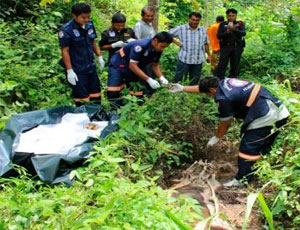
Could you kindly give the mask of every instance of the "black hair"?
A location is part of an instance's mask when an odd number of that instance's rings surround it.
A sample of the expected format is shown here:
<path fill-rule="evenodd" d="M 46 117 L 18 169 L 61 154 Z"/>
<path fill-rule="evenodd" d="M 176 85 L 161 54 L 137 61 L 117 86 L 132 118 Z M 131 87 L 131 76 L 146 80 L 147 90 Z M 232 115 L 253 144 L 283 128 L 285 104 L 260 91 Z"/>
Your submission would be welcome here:
<path fill-rule="evenodd" d="M 90 5 L 89 5 L 85 3 L 78 3 L 72 6 L 72 14 L 76 14 L 74 15 L 79 16 L 81 14 L 87 13 L 91 13 L 91 9 Z"/>
<path fill-rule="evenodd" d="M 201 19 L 202 17 L 200 13 L 196 12 L 192 12 L 189 14 L 189 18 L 192 18 L 190 17 L 194 16 Z"/>
<path fill-rule="evenodd" d="M 218 15 L 216 18 L 216 22 L 223 22 L 224 20 L 224 16 L 222 15 Z"/>
<path fill-rule="evenodd" d="M 209 92 L 209 88 L 217 88 L 219 84 L 220 80 L 218 77 L 206 77 L 202 79 L 200 79 L 199 84 L 199 91 L 202 93 L 207 93 Z"/>
<path fill-rule="evenodd" d="M 126 22 L 126 18 L 125 15 L 124 15 L 120 13 L 117 13 L 113 15 L 112 18 L 112 23 L 125 23 Z"/>
<path fill-rule="evenodd" d="M 151 11 L 155 13 L 155 11 L 154 7 L 150 6 L 148 6 L 144 7 L 141 11 L 141 16 L 144 16 L 146 13 L 146 11 Z"/>
<path fill-rule="evenodd" d="M 156 34 L 153 38 L 153 39 L 157 39 L 159 43 L 168 43 L 168 44 L 172 43 L 173 39 L 173 37 L 170 33 L 163 31 L 164 32 L 160 32 Z"/>
<path fill-rule="evenodd" d="M 238 13 L 236 9 L 232 8 L 231 8 L 227 10 L 226 13 L 227 14 L 231 13 L 236 14 Z"/>

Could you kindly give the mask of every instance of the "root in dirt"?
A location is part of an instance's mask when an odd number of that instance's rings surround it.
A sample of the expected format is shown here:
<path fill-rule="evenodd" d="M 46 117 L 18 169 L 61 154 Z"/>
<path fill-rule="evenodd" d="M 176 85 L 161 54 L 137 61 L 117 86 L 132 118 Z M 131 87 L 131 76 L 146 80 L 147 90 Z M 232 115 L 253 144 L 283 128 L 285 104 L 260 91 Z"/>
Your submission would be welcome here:
<path fill-rule="evenodd" d="M 222 185 L 216 178 L 216 173 L 224 168 L 231 167 L 229 171 L 234 169 L 234 167 L 227 163 L 217 165 L 212 163 L 200 161 L 196 161 L 188 168 L 181 173 L 181 177 L 172 180 L 170 190 L 175 191 L 171 196 L 177 196 L 182 195 L 196 199 L 200 205 L 204 207 L 203 211 L 204 219 L 212 215 L 212 219 L 208 225 L 212 230 L 224 230 L 241 229 L 244 217 L 244 211 L 246 207 L 247 190 L 239 188 L 238 190 L 234 189 L 225 189 Z M 251 215 L 249 226 L 254 230 L 262 230 L 259 218 L 255 213 Z M 200 221 L 195 227 L 195 229 L 201 229 L 200 226 L 204 224 Z M 228 222 L 221 217 L 220 213 L 223 213 L 227 217 Z"/>

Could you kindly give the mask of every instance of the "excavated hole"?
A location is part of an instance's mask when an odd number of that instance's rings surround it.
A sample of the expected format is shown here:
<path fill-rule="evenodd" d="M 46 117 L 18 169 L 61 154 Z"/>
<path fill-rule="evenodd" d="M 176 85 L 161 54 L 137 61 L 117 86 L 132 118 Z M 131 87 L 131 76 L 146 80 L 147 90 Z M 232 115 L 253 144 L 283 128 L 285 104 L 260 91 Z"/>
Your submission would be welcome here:
<path fill-rule="evenodd" d="M 237 170 L 237 161 L 238 141 L 228 141 L 224 140 L 220 142 L 212 148 L 207 149 L 206 144 L 209 138 L 215 134 L 215 124 L 209 123 L 203 123 L 204 119 L 197 117 L 192 117 L 193 126 L 187 127 L 180 127 L 180 124 L 174 124 L 174 133 L 179 130 L 185 130 L 185 132 L 177 132 L 181 135 L 175 136 L 176 141 L 184 141 L 193 145 L 194 153 L 192 160 L 187 160 L 184 167 L 174 168 L 170 170 L 164 170 L 164 176 L 161 185 L 164 189 L 169 189 L 177 191 L 173 196 L 177 196 L 182 195 L 194 198 L 204 207 L 204 215 L 208 216 L 215 210 L 216 204 L 219 208 L 219 212 L 224 213 L 230 223 L 235 228 L 232 228 L 220 218 L 213 222 L 211 229 L 219 230 L 240 229 L 242 228 L 245 213 L 246 203 L 248 192 L 247 188 L 231 188 L 227 189 L 222 186 L 222 182 L 234 178 Z M 249 218 L 248 229 L 257 230 L 263 229 L 259 213 L 254 210 Z M 213 192 L 216 194 L 215 199 L 212 198 Z"/>

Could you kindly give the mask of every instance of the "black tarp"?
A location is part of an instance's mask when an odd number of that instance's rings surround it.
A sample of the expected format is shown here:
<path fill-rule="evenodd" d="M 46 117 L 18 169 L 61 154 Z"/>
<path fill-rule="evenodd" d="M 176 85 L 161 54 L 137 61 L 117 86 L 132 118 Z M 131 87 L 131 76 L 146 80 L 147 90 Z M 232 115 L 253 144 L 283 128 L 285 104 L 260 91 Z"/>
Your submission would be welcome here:
<path fill-rule="evenodd" d="M 118 128 L 117 121 L 119 116 L 112 113 L 106 113 L 100 105 L 89 104 L 75 108 L 70 106 L 64 106 L 18 114 L 13 116 L 7 123 L 5 127 L 0 134 L 0 176 L 6 177 L 14 174 L 12 164 L 20 165 L 26 168 L 31 175 L 37 174 L 42 181 L 52 184 L 63 182 L 71 186 L 72 182 L 69 178 L 70 171 L 79 166 L 89 157 L 89 153 L 93 148 L 93 142 L 98 139 L 91 138 L 82 144 L 75 146 L 66 154 L 46 154 L 38 155 L 31 153 L 14 152 L 14 147 L 19 141 L 19 137 L 21 133 L 31 129 L 39 125 L 52 124 L 56 124 L 61 122 L 61 118 L 67 113 L 87 113 L 91 121 L 109 121 L 108 125 L 101 133 L 100 138 L 103 139 L 109 134 L 117 130 Z"/>

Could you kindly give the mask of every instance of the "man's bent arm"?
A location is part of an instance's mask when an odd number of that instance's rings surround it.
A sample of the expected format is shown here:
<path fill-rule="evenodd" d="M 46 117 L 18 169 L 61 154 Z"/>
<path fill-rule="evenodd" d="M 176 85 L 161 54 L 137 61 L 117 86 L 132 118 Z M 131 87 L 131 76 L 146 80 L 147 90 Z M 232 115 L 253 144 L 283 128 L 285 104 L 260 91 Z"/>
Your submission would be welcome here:
<path fill-rule="evenodd" d="M 225 121 L 221 121 L 219 122 L 217 134 L 215 136 L 218 138 L 222 138 L 227 132 L 232 122 L 232 119 Z"/>
<path fill-rule="evenodd" d="M 161 77 L 163 75 L 161 71 L 160 65 L 158 63 L 154 63 L 153 62 L 152 67 L 154 73 L 157 77 Z"/>
<path fill-rule="evenodd" d="M 134 62 L 130 62 L 129 65 L 129 69 L 139 77 L 144 80 L 146 81 L 150 78 L 138 67 L 138 63 Z"/>

